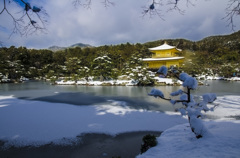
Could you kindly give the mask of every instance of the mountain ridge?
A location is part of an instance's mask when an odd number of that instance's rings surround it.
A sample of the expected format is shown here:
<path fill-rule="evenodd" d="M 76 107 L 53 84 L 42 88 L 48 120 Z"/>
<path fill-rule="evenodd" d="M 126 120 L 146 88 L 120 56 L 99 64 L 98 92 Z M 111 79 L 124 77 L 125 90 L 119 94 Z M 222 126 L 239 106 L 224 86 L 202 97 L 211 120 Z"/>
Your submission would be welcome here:
<path fill-rule="evenodd" d="M 90 47 L 88 48 L 95 47 L 90 45 L 91 44 L 77 43 L 72 45 L 71 45 L 67 47 L 63 47 L 57 46 L 56 45 L 48 47 L 48 50 L 55 51 L 63 50 L 71 48 L 77 48 L 75 47 L 85 48 Z"/>
<path fill-rule="evenodd" d="M 210 50 L 211 52 L 211 48 L 222 47 L 228 47 L 232 49 L 233 50 L 240 50 L 240 30 L 233 33 L 224 35 L 219 35 L 209 36 L 197 41 L 193 41 L 186 39 L 181 38 L 175 39 L 164 39 L 148 42 L 144 43 L 145 46 L 149 48 L 158 46 L 166 42 L 170 45 L 176 46 L 177 48 L 185 50 L 194 50 L 192 51 L 199 50 Z"/>
<path fill-rule="evenodd" d="M 166 42 L 170 45 L 176 46 L 177 48 L 182 49 L 198 50 L 211 49 L 208 47 L 214 47 L 229 46 L 235 50 L 238 49 L 240 49 L 240 30 L 230 34 L 222 35 L 217 35 L 209 36 L 197 41 L 192 41 L 188 39 L 183 38 L 167 39 L 161 39 L 153 41 L 146 42 L 140 44 L 144 45 L 149 48 L 157 46 L 162 44 Z M 89 44 L 79 43 L 75 43 L 77 44 L 73 44 L 67 47 L 53 46 L 49 47 L 48 49 L 55 52 L 56 51 L 79 47 L 82 48 L 90 48 L 95 47 Z"/>

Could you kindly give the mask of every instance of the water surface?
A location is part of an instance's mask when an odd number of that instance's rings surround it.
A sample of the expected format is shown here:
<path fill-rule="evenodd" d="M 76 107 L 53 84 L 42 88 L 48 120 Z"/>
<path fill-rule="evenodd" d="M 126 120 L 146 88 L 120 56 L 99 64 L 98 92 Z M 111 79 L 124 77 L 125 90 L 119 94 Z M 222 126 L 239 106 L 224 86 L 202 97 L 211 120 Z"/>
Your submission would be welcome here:
<path fill-rule="evenodd" d="M 52 85 L 48 82 L 38 81 L 29 81 L 29 82 L 14 84 L 16 83 L 4 84 L 0 84 L 0 95 L 11 95 L 18 98 L 25 99 L 38 100 L 43 101 L 65 103 L 77 105 L 88 105 L 105 104 L 111 100 L 120 101 L 124 102 L 128 106 L 138 109 L 154 110 L 159 111 L 171 111 L 175 109 L 169 102 L 159 99 L 151 97 L 147 95 L 153 87 L 124 86 L 91 86 L 69 85 Z M 201 95 L 205 93 L 215 93 L 219 96 L 228 95 L 240 95 L 240 82 L 224 81 L 205 81 L 203 86 L 199 86 L 197 90 L 193 91 L 193 95 Z M 170 93 L 179 89 L 184 89 L 180 86 L 157 86 L 157 88 L 164 92 L 165 96 L 168 97 Z"/>

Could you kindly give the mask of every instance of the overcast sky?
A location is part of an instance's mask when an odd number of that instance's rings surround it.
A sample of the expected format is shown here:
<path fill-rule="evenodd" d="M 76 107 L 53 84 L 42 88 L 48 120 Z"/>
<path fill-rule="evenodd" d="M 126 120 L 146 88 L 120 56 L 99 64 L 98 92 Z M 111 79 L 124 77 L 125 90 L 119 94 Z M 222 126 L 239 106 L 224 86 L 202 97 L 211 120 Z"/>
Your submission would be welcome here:
<path fill-rule="evenodd" d="M 126 43 L 126 42 L 135 43 L 142 43 L 156 40 L 174 38 L 183 38 L 195 41 L 200 40 L 205 37 L 215 35 L 221 35 L 233 33 L 231 27 L 227 27 L 228 22 L 222 19 L 225 15 L 225 10 L 229 0 L 192 0 L 194 6 L 190 5 L 186 6 L 186 0 L 179 1 L 179 7 L 183 10 L 185 10 L 185 14 L 181 15 L 178 11 L 166 12 L 172 6 L 161 6 L 162 13 L 165 20 L 163 20 L 157 16 L 149 17 L 149 15 L 142 17 L 143 7 L 150 4 L 151 0 L 112 0 L 116 4 L 107 8 L 103 7 L 102 0 L 92 0 L 92 4 L 90 9 L 79 7 L 77 10 L 72 4 L 72 0 L 44 0 L 39 3 L 37 0 L 29 0 L 30 4 L 35 4 L 44 8 L 49 15 L 46 34 L 42 34 L 40 33 L 22 37 L 18 34 L 14 34 L 9 38 L 13 25 L 10 17 L 5 14 L 0 15 L 0 41 L 3 42 L 3 45 L 8 47 L 12 45 L 17 47 L 21 46 L 25 46 L 29 48 L 47 48 L 54 45 L 61 46 L 69 46 L 76 43 L 83 43 L 95 46 Z M 238 19 L 234 21 L 236 26 L 235 30 L 240 30 L 240 21 L 238 16 Z M 19 6 L 13 13 L 15 14 L 21 10 Z M 0 7 L 4 6 L 2 0 L 0 3 Z M 169 0 L 162 0 L 163 3 L 167 1 Z"/>

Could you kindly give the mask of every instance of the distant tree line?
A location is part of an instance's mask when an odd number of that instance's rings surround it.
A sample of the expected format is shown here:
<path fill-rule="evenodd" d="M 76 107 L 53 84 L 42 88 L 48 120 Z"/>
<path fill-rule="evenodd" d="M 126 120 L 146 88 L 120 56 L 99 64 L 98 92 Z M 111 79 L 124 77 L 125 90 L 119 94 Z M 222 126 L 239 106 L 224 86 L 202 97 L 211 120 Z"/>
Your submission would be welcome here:
<path fill-rule="evenodd" d="M 202 73 L 210 75 L 220 74 L 220 76 L 229 77 L 240 72 L 240 47 L 240 31 L 231 35 L 210 37 L 197 42 L 194 42 L 182 39 L 169 40 L 162 40 L 150 42 L 143 44 L 138 43 L 133 45 L 129 43 L 116 45 L 108 45 L 90 48 L 84 48 L 76 47 L 54 52 L 50 50 L 44 49 L 39 50 L 22 47 L 17 48 L 13 46 L 8 48 L 4 47 L 0 48 L 0 78 L 6 75 L 9 79 L 18 80 L 23 76 L 28 78 L 37 79 L 35 78 L 56 80 L 60 77 L 66 77 L 72 80 L 77 80 L 83 78 L 88 79 L 89 76 L 93 76 L 96 79 L 105 80 L 110 79 L 116 79 L 121 75 L 126 75 L 133 79 L 139 80 L 145 84 L 151 80 L 145 65 L 142 61 L 141 58 L 151 57 L 151 53 L 148 49 L 162 44 L 166 41 L 169 45 L 173 45 L 183 50 L 179 55 L 184 56 L 185 60 L 184 65 L 179 69 L 191 75 L 201 75 Z"/>
<path fill-rule="evenodd" d="M 22 47 L 17 48 L 13 46 L 6 48 L 0 48 L 0 69 L 1 77 L 8 76 L 9 79 L 18 80 L 23 76 L 29 78 L 50 79 L 55 80 L 61 77 L 68 77 L 69 79 L 76 80 L 82 78 L 86 78 L 86 80 L 90 76 L 104 80 L 111 79 L 109 78 L 116 79 L 120 75 L 128 74 L 128 75 L 132 73 L 131 70 L 139 66 L 145 67 L 143 62 L 142 62 L 141 58 L 152 55 L 144 45 L 138 44 L 133 44 L 128 43 L 112 46 L 104 46 L 92 48 L 81 48 L 79 47 L 67 49 L 55 52 L 45 49 L 39 50 L 33 49 L 29 49 Z"/>

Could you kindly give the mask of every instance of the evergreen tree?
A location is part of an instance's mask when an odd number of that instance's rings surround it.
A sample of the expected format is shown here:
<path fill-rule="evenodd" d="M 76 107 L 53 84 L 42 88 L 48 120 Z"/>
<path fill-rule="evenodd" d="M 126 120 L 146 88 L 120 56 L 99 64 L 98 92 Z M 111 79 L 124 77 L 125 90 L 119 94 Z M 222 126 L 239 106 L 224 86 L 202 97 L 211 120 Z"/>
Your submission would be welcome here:
<path fill-rule="evenodd" d="M 111 58 L 110 58 L 106 55 L 103 54 L 107 54 L 106 52 L 102 52 L 103 55 L 96 58 L 93 60 L 92 65 L 92 75 L 96 77 L 100 77 L 100 81 L 105 80 L 111 77 L 112 71 L 112 65 Z"/>
<path fill-rule="evenodd" d="M 137 85 L 152 85 L 153 83 L 153 79 L 149 76 L 151 75 L 149 71 L 147 69 L 145 64 L 143 63 L 142 58 L 140 58 L 141 55 L 136 52 L 136 53 L 133 54 L 125 65 L 124 73 L 129 76 L 133 79 L 139 84 Z"/>
<path fill-rule="evenodd" d="M 70 59 L 69 57 L 65 63 L 68 75 L 69 75 L 70 78 L 70 76 L 75 80 L 77 80 L 79 77 L 79 70 L 81 66 L 81 60 L 76 57 L 70 57 Z"/>
<path fill-rule="evenodd" d="M 90 70 L 88 67 L 84 66 L 83 66 L 78 69 L 79 73 L 79 76 L 86 79 L 87 82 L 89 80 Z"/>

